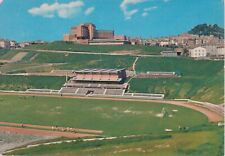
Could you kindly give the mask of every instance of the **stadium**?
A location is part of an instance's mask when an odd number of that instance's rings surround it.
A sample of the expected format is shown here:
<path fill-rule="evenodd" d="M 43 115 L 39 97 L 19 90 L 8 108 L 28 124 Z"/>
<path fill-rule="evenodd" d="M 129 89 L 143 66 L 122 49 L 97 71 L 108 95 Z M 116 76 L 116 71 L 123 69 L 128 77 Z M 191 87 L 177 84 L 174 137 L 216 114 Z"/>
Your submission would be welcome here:
<path fill-rule="evenodd" d="M 128 93 L 129 84 L 126 82 L 127 76 L 125 67 L 120 69 L 86 69 L 74 71 L 74 76 L 71 77 L 58 92 L 62 95 L 64 95 L 95 96 L 110 96 L 131 97 L 135 97 L 133 98 L 143 97 L 151 99 L 162 99 L 164 98 L 164 94 L 158 94 L 136 93 Z"/>

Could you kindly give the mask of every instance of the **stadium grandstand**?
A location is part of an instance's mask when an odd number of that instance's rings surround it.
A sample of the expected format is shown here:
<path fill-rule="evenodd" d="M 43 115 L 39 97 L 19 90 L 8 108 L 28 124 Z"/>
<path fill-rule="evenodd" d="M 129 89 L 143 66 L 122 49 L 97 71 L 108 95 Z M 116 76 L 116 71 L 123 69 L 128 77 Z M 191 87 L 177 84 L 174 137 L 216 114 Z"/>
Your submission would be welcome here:
<path fill-rule="evenodd" d="M 66 75 L 67 79 L 65 83 L 61 88 L 60 90 L 46 89 L 28 89 L 24 92 L 19 93 L 33 94 L 56 95 L 65 96 L 63 95 L 72 96 L 102 96 L 126 98 L 130 98 L 153 99 L 157 100 L 161 99 L 164 99 L 164 94 L 159 93 L 155 94 L 149 93 L 131 93 L 127 90 L 129 90 L 129 85 L 126 81 L 127 77 L 127 71 L 123 68 L 121 69 L 90 69 L 76 70 L 78 71 L 69 70 L 70 74 L 67 74 L 67 71 L 63 71 Z M 165 73 L 159 73 L 165 76 L 175 75 L 174 74 L 176 73 L 167 73 L 163 72 Z M 150 73 L 155 76 L 155 75 L 159 74 L 158 72 L 156 73 Z"/>
<path fill-rule="evenodd" d="M 112 96 L 127 98 L 136 98 L 157 99 L 164 99 L 164 94 L 160 94 L 140 93 L 129 93 L 128 90 L 129 86 L 126 82 L 127 74 L 126 76 L 126 71 L 123 67 L 122 69 L 86 69 L 74 71 L 73 72 L 72 76 L 70 78 L 57 93 L 62 95 L 61 96 L 65 95 L 78 96 L 105 96 L 114 97 Z M 49 90 L 47 93 L 55 94 L 55 90 Z M 29 89 L 28 92 L 30 92 Z"/>
<path fill-rule="evenodd" d="M 124 83 L 126 79 L 126 71 L 123 67 L 123 69 L 86 69 L 74 71 L 75 75 L 75 76 L 65 83 L 63 87 L 61 88 L 60 92 L 61 94 L 65 94 L 88 95 L 102 95 L 123 96 L 126 91 L 128 88 L 128 84 Z"/>

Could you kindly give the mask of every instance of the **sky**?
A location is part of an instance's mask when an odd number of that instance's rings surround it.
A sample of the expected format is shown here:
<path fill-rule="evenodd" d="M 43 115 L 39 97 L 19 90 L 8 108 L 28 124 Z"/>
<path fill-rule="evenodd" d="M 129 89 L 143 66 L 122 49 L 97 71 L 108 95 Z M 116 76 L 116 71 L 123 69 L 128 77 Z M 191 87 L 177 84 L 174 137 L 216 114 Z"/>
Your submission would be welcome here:
<path fill-rule="evenodd" d="M 64 34 L 68 33 L 71 27 L 87 22 L 91 22 L 95 24 L 98 29 L 114 30 L 116 35 L 126 35 L 132 37 L 150 38 L 155 37 L 175 35 L 186 32 L 198 24 L 208 23 L 209 24 L 217 24 L 223 27 L 224 25 L 224 4 L 223 0 L 0 0 L 0 38 L 10 39 L 18 41 L 41 40 L 49 41 L 62 40 Z"/>

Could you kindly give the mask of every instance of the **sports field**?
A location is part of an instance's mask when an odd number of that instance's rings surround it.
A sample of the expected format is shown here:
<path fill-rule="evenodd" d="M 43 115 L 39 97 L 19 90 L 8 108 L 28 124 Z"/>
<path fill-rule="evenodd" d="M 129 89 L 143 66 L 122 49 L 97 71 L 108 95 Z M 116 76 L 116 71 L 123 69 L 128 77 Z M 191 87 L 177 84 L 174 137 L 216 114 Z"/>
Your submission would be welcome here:
<path fill-rule="evenodd" d="M 47 97 L 9 96 L 0 96 L 0 107 L 5 109 L 0 109 L 0 119 L 7 122 L 26 123 L 40 125 L 54 125 L 68 127 L 76 127 L 89 129 L 104 130 L 103 136 L 107 137 L 114 136 L 139 135 L 135 138 L 117 139 L 110 141 L 77 142 L 73 143 L 64 143 L 56 145 L 41 146 L 24 150 L 15 151 L 13 154 L 31 155 L 35 154 L 40 155 L 85 155 L 89 154 L 98 155 L 114 155 L 118 156 L 125 155 L 138 155 L 153 154 L 157 156 L 163 156 L 166 152 L 170 156 L 178 156 L 189 155 L 193 156 L 202 155 L 207 156 L 211 152 L 210 154 L 221 155 L 222 140 L 220 136 L 223 134 L 222 129 L 212 124 L 208 123 L 206 116 L 193 110 L 187 108 L 164 104 L 140 102 L 122 101 L 99 100 L 89 99 L 72 99 Z M 182 127 L 188 127 L 188 132 L 178 130 L 179 125 Z M 163 107 L 167 114 L 164 118 L 161 115 Z M 164 132 L 166 128 L 171 129 L 175 132 L 168 133 Z"/>
<path fill-rule="evenodd" d="M 0 110 L 0 119 L 5 122 L 26 123 L 38 125 L 54 125 L 66 127 L 77 127 L 87 129 L 104 130 L 104 135 L 115 136 L 138 134 L 162 134 L 166 128 L 178 131 L 178 125 L 193 128 L 197 126 L 208 124 L 207 117 L 200 113 L 187 108 L 164 104 L 155 103 L 123 101 L 97 100 L 89 99 L 72 99 L 45 97 L 7 96 L 0 96 L 0 107 L 5 108 Z M 163 107 L 169 115 L 163 118 L 161 115 Z"/>

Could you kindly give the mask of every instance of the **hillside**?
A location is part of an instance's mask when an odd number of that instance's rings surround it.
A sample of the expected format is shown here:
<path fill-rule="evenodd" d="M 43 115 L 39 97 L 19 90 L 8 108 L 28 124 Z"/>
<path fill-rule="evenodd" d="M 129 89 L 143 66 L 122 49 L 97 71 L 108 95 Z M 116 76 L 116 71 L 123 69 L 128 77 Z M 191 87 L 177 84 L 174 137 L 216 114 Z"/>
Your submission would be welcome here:
<path fill-rule="evenodd" d="M 220 104 L 223 102 L 224 95 L 223 82 L 224 77 L 223 74 L 223 61 L 198 60 L 198 61 L 187 58 L 180 58 L 140 57 L 136 63 L 136 72 L 159 71 L 173 71 L 181 73 L 182 77 L 175 79 L 174 78 L 168 79 L 147 79 L 135 78 L 130 81 L 130 92 L 159 93 L 164 93 L 167 99 L 180 98 L 190 98 L 194 100 L 205 101 Z M 74 70 L 88 68 L 125 68 L 131 71 L 135 56 L 118 56 L 96 55 L 76 54 L 35 52 L 31 50 L 23 59 L 16 63 L 9 63 L 0 67 L 0 71 L 4 73 L 35 72 L 50 72 L 53 70 Z M 38 77 L 31 77 L 29 78 L 21 76 L 0 76 L 0 89 L 9 89 L 24 90 L 27 88 L 45 88 L 58 89 L 64 83 L 64 78 L 43 77 L 43 80 Z M 15 51 L 9 53 L 3 54 L 0 58 L 11 58 L 19 52 Z M 41 86 L 36 82 L 44 82 Z"/>
<path fill-rule="evenodd" d="M 224 38 L 224 28 L 219 27 L 217 24 L 211 25 L 205 24 L 202 24 L 198 25 L 193 28 L 188 32 L 189 34 L 200 35 L 204 35 L 206 36 L 213 35 L 220 38 Z"/>

